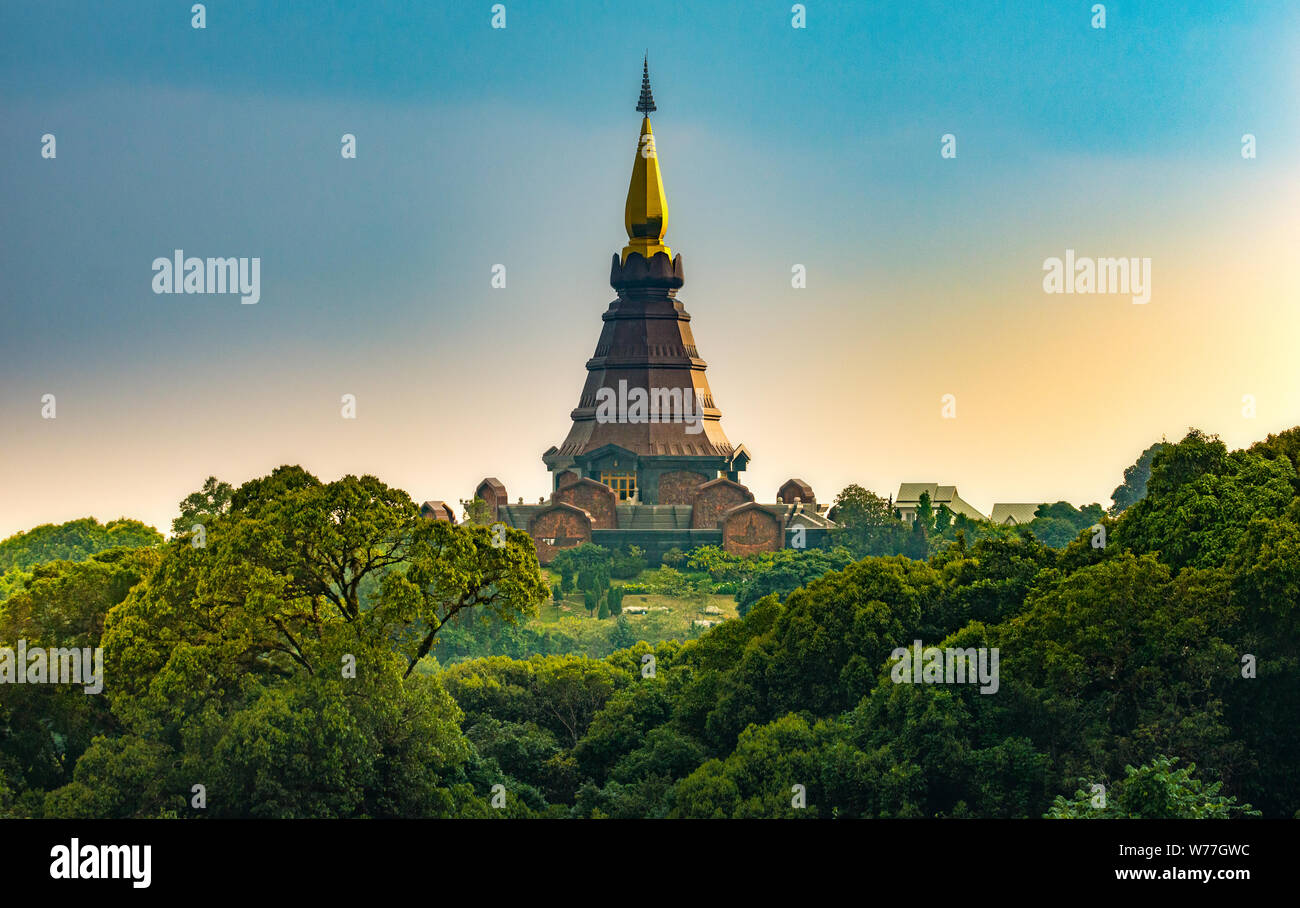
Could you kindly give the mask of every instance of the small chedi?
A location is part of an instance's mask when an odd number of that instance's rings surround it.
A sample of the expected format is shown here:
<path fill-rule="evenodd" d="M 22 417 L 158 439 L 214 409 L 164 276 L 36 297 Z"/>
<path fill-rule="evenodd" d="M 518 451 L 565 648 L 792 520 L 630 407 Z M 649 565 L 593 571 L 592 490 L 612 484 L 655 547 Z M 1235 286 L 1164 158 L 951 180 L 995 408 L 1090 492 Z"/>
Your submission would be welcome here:
<path fill-rule="evenodd" d="M 547 450 L 542 458 L 553 479 L 550 499 L 536 504 L 510 503 L 505 487 L 497 478 L 485 478 L 471 496 L 484 502 L 488 519 L 527 531 L 535 541 L 540 562 L 548 564 L 559 550 L 590 542 L 609 547 L 638 545 L 652 562 L 671 549 L 714 544 L 739 555 L 826 544 L 832 525 L 807 482 L 792 478 L 779 487 L 774 504 L 760 504 L 740 479 L 751 457 L 744 445 L 732 445 L 726 436 L 690 326 L 691 318 L 676 295 L 684 283 L 682 257 L 664 244 L 668 210 L 649 113 L 655 110 L 646 63 L 638 109 L 643 118 L 624 212 L 628 244 L 612 258 L 610 282 L 617 295 L 602 317 L 603 325 L 568 435 L 560 445 Z M 423 509 L 430 519 L 456 520 L 446 503 L 432 500 Z"/>

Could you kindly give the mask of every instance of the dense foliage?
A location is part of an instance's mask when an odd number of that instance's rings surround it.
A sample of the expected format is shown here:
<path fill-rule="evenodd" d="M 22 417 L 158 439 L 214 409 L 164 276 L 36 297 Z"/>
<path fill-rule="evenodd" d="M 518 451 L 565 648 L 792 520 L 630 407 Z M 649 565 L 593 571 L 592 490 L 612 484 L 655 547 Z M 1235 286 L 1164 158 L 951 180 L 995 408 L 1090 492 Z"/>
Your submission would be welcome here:
<path fill-rule="evenodd" d="M 25 640 L 29 646 L 102 646 L 106 679 L 103 697 L 62 685 L 0 685 L 0 773 L 14 813 L 53 816 L 149 816 L 189 814 L 202 797 L 204 816 L 461 816 L 487 809 L 473 783 L 476 759 L 459 727 L 461 712 L 436 677 L 414 671 L 446 623 L 465 611 L 487 610 L 506 620 L 532 612 L 545 594 L 530 538 L 511 530 L 504 546 L 494 546 L 491 530 L 422 519 L 410 497 L 367 476 L 324 483 L 297 467 L 285 467 L 223 495 L 215 507 L 196 507 L 177 524 L 186 531 L 159 548 L 109 551 L 83 563 L 52 561 L 0 607 L 0 641 Z"/>
<path fill-rule="evenodd" d="M 1027 529 L 979 533 L 951 525 L 926 538 L 926 557 L 861 555 L 853 547 L 879 537 L 847 534 L 842 548 L 742 560 L 715 549 L 681 554 L 664 583 L 733 583 L 745 612 L 689 641 L 634 642 L 625 618 L 575 619 L 621 631 L 620 648 L 603 657 L 523 652 L 445 663 L 438 639 L 478 608 L 506 627 L 551 596 L 522 533 L 495 549 L 488 528 L 421 520 L 409 498 L 369 477 L 324 484 L 295 467 L 194 502 L 180 535 L 163 546 L 123 549 L 42 565 L 0 608 L 0 640 L 103 646 L 108 679 L 103 698 L 49 685 L 0 685 L 0 813 L 36 816 L 1040 817 L 1295 815 L 1300 808 L 1300 740 L 1300 433 L 1299 427 L 1238 452 L 1196 431 L 1153 452 L 1146 494 L 1115 515 L 1050 505 L 1039 515 L 1077 530 L 1062 545 L 1047 545 Z M 914 643 L 1000 653 L 996 690 L 969 683 L 900 683 L 896 651 Z M 572 583 L 597 592 L 611 588 L 599 558 L 573 555 Z M 889 526 L 890 515 L 856 492 L 842 499 L 865 515 L 855 529 Z M 206 808 L 194 807 L 194 785 L 205 785 Z M 206 547 L 194 547 L 193 524 L 205 527 Z M 1109 792 L 1104 807 L 1093 801 L 1095 784 Z"/>
<path fill-rule="evenodd" d="M 156 530 L 138 521 L 122 518 L 102 525 L 93 518 L 85 518 L 58 525 L 46 524 L 0 541 L 0 572 L 13 568 L 26 569 L 49 561 L 60 560 L 80 561 L 99 552 L 116 547 L 135 547 L 161 544 L 164 538 Z"/>
<path fill-rule="evenodd" d="M 117 547 L 136 547 L 157 545 L 163 543 L 163 536 L 153 528 L 138 521 L 122 518 L 101 524 L 93 518 L 85 518 L 57 525 L 45 524 L 28 531 L 16 534 L 0 542 L 0 602 L 30 577 L 29 568 L 56 560 L 82 561 L 98 553 Z"/>

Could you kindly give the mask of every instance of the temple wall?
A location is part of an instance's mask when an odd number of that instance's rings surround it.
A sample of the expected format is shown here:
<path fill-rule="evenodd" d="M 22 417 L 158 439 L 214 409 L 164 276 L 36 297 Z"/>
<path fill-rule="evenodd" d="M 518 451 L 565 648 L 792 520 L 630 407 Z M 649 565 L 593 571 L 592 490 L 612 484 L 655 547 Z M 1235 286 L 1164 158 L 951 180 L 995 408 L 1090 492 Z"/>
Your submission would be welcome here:
<path fill-rule="evenodd" d="M 657 504 L 692 504 L 697 487 L 714 477 L 702 473 L 683 470 L 674 470 L 662 474 L 658 481 Z"/>
<path fill-rule="evenodd" d="M 782 521 L 769 511 L 760 507 L 746 508 L 742 506 L 725 516 L 722 521 L 723 549 L 729 553 L 744 556 L 765 552 L 777 551 L 784 547 Z"/>
<path fill-rule="evenodd" d="M 550 563 L 559 551 L 592 541 L 591 521 L 588 515 L 570 508 L 556 507 L 544 510 L 532 519 L 528 530 L 536 545 L 539 562 L 544 565 Z"/>
<path fill-rule="evenodd" d="M 591 516 L 592 529 L 614 529 L 618 527 L 616 508 L 618 499 L 614 492 L 607 486 L 594 480 L 582 479 L 564 485 L 552 495 L 552 501 L 571 504 L 588 512 Z"/>
<path fill-rule="evenodd" d="M 692 527 L 697 529 L 716 528 L 721 517 L 732 508 L 753 500 L 753 495 L 742 485 L 723 479 L 709 482 L 698 488 L 693 501 Z"/>

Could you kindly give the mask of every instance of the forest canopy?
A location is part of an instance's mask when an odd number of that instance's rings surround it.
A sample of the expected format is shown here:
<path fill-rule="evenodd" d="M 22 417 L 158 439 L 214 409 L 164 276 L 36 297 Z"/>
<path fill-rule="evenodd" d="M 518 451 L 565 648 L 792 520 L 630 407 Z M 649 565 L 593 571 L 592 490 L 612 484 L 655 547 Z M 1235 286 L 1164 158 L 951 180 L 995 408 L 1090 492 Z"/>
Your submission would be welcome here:
<path fill-rule="evenodd" d="M 914 553 L 862 554 L 894 529 L 888 507 L 852 489 L 841 500 L 847 531 L 834 549 L 776 555 L 759 567 L 732 561 L 718 550 L 682 553 L 679 566 L 735 585 L 744 613 L 685 641 L 628 641 L 604 658 L 556 653 L 440 660 L 439 635 L 473 614 L 516 627 L 551 597 L 527 534 L 512 530 L 498 546 L 489 527 L 422 519 L 410 496 L 366 475 L 326 483 L 293 466 L 233 488 L 213 481 L 185 501 L 170 540 L 125 521 L 60 533 L 43 527 L 0 544 L 1 562 L 22 575 L 0 604 L 0 646 L 102 647 L 107 681 L 100 697 L 55 684 L 0 684 L 0 815 L 30 817 L 867 817 L 1294 816 L 1300 809 L 1300 771 L 1295 760 L 1300 699 L 1300 427 L 1236 452 L 1198 431 L 1149 451 L 1150 475 L 1121 509 L 1044 509 L 1064 538 L 1052 546 L 1027 529 L 982 533 L 938 521 Z M 996 694 L 965 683 L 898 683 L 898 651 L 916 642 L 945 651 L 999 653 Z M 600 559 L 583 555 L 567 566 L 573 584 L 611 584 Z M 637 553 L 622 552 L 617 571 L 635 575 Z M 1110 789 L 1105 807 L 1094 804 L 1094 785 Z"/>

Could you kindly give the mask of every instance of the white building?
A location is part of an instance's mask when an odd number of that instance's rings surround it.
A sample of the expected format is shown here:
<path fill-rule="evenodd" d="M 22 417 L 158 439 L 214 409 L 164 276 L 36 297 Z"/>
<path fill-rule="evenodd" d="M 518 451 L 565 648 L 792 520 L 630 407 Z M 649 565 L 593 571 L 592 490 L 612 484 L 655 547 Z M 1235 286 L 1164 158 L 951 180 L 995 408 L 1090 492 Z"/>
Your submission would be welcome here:
<path fill-rule="evenodd" d="M 893 505 L 904 521 L 911 523 L 915 518 L 922 493 L 928 494 L 931 506 L 937 512 L 942 504 L 955 514 L 962 514 L 973 520 L 986 520 L 985 516 L 971 505 L 960 498 L 954 486 L 945 486 L 934 483 L 901 483 Z"/>

